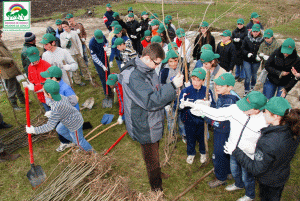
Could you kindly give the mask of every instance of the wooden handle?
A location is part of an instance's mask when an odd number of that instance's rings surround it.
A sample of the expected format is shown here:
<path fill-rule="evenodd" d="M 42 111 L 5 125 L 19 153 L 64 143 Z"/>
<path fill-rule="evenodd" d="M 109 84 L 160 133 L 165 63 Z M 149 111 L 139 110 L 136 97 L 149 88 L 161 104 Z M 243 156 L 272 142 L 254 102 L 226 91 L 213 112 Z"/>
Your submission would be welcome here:
<path fill-rule="evenodd" d="M 182 62 L 184 62 L 185 70 L 185 81 L 187 84 L 188 80 L 188 73 L 187 64 L 186 55 L 185 42 L 185 38 L 182 43 L 183 53 L 184 57 L 184 61 Z"/>
<path fill-rule="evenodd" d="M 204 136 L 205 148 L 207 160 L 209 158 L 209 154 L 208 141 L 207 134 L 208 136 L 208 125 L 206 121 L 204 124 Z M 208 96 L 209 97 L 210 79 L 210 70 L 207 70 L 206 85 L 206 89 L 205 100 L 207 101 L 209 100 Z"/>
<path fill-rule="evenodd" d="M 84 135 L 85 139 L 87 137 L 97 129 L 103 125 L 104 124 L 101 124 L 96 127 L 85 136 Z"/>
<path fill-rule="evenodd" d="M 89 142 L 93 139 L 97 137 L 105 132 L 111 128 L 119 124 L 118 123 L 117 121 L 116 123 L 115 123 L 107 128 L 98 133 L 94 136 L 88 140 L 87 141 Z"/>
<path fill-rule="evenodd" d="M 183 196 L 197 185 L 202 181 L 214 171 L 214 168 L 213 168 L 202 177 L 198 180 L 192 185 L 190 186 L 175 198 L 173 201 L 177 201 L 178 200 Z"/>
<path fill-rule="evenodd" d="M 90 141 L 101 134 L 108 130 L 112 127 L 118 125 L 118 122 L 116 122 L 116 123 L 110 126 L 97 134 L 88 140 L 87 139 L 88 143 Z M 61 156 L 58 160 L 60 160 L 72 150 L 73 149 L 69 149 L 66 153 Z"/>

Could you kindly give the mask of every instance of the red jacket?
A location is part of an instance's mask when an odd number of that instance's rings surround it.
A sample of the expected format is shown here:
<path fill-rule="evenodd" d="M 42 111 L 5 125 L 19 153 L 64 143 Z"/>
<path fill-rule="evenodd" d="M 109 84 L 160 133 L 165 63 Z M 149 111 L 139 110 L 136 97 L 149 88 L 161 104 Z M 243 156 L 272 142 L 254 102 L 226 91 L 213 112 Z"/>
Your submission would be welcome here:
<path fill-rule="evenodd" d="M 42 78 L 40 74 L 42 72 L 46 71 L 51 65 L 47 62 L 41 59 L 40 58 L 40 62 L 36 65 L 34 65 L 30 64 L 28 68 L 28 78 L 31 83 L 34 84 L 34 91 L 36 92 L 42 89 L 43 89 L 43 85 L 41 83 L 45 82 L 46 79 Z M 45 99 L 44 94 L 43 92 L 39 92 L 38 94 L 37 92 L 37 96 L 40 101 L 40 102 L 45 103 Z"/>
<path fill-rule="evenodd" d="M 122 116 L 124 115 L 124 105 L 123 96 L 123 92 L 122 85 L 118 82 L 115 88 L 116 88 L 117 96 L 118 96 L 119 108 L 119 115 Z"/>
<path fill-rule="evenodd" d="M 143 47 L 144 48 L 146 48 L 150 43 L 151 45 L 151 41 L 148 42 L 144 39 L 141 43 Z"/>

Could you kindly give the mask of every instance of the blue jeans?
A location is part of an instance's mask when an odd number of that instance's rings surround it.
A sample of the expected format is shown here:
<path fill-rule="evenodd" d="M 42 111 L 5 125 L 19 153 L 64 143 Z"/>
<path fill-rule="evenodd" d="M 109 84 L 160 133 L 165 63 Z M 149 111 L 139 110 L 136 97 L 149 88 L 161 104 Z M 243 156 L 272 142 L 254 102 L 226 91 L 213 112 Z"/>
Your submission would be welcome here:
<path fill-rule="evenodd" d="M 245 79 L 245 73 L 244 66 L 242 65 L 236 65 L 236 67 L 235 76 L 240 78 Z"/>
<path fill-rule="evenodd" d="M 246 77 L 245 78 L 244 86 L 245 88 L 245 92 L 249 92 L 250 88 L 250 80 L 251 82 L 251 86 L 253 89 L 256 84 L 257 78 L 257 72 L 259 68 L 260 64 L 261 63 L 251 63 L 244 61 L 243 64 L 245 72 Z"/>
<path fill-rule="evenodd" d="M 187 122 L 187 120 L 184 124 L 185 132 L 186 132 L 187 148 L 187 155 L 196 155 L 196 149 L 195 151 L 196 141 L 199 143 L 199 151 L 201 154 L 205 154 L 206 153 L 205 149 L 204 138 L 204 123 L 195 124 L 194 122 Z"/>
<path fill-rule="evenodd" d="M 174 107 L 171 115 L 169 112 L 165 111 L 166 113 L 167 120 L 168 124 L 168 128 L 169 132 L 170 130 L 173 126 L 174 122 L 175 110 Z M 186 137 L 186 135 L 183 122 L 181 121 L 179 110 L 178 113 L 177 122 L 179 129 L 179 133 L 182 138 L 183 136 Z"/>
<path fill-rule="evenodd" d="M 104 94 L 107 94 L 106 89 L 106 77 L 105 72 L 102 67 L 101 67 L 97 64 L 94 61 L 94 65 L 95 67 L 101 82 L 103 88 Z M 107 78 L 110 74 L 110 69 L 108 66 L 107 70 L 108 68 L 107 74 Z M 111 89 L 108 85 L 108 94 L 111 94 Z"/>
<path fill-rule="evenodd" d="M 51 110 L 50 105 L 49 107 L 46 103 L 42 103 L 43 106 L 46 112 Z"/>
<path fill-rule="evenodd" d="M 281 86 L 277 86 L 269 81 L 269 79 L 267 78 L 265 83 L 263 87 L 263 93 L 267 98 L 268 99 L 272 98 L 275 94 L 277 90 L 277 95 L 275 96 L 280 97 L 282 93 L 283 92 L 281 90 L 285 87 Z"/>
<path fill-rule="evenodd" d="M 231 155 L 230 158 L 230 166 L 232 175 L 235 181 L 235 186 L 239 187 L 240 188 L 245 188 L 246 192 L 244 194 L 252 199 L 256 198 L 255 197 L 255 181 L 254 177 L 251 173 L 247 172 L 247 170 L 241 166 L 235 158 L 235 157 Z"/>
<path fill-rule="evenodd" d="M 88 58 L 86 45 L 82 44 L 83 54 L 83 58 L 87 66 L 88 66 Z"/>
<path fill-rule="evenodd" d="M 92 150 L 92 146 L 86 140 L 83 135 L 83 131 L 82 127 L 76 131 L 74 132 L 69 132 L 71 131 L 67 128 L 61 123 L 60 122 L 57 126 L 56 130 L 58 134 L 59 134 L 68 140 L 74 143 L 80 147 L 82 149 L 86 151 L 90 151 Z"/>

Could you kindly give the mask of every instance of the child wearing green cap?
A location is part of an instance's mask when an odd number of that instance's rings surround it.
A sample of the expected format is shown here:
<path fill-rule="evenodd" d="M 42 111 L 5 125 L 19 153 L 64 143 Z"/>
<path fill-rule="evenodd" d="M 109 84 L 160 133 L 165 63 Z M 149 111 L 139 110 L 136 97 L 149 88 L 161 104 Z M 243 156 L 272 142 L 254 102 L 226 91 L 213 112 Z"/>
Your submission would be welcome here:
<path fill-rule="evenodd" d="M 64 29 L 62 27 L 62 20 L 58 19 L 57 19 L 55 23 L 57 25 L 57 29 L 55 30 L 56 34 L 55 37 L 59 39 L 60 39 L 60 34 L 64 32 Z"/>
<path fill-rule="evenodd" d="M 204 142 L 204 120 L 202 117 L 193 115 L 190 110 L 191 108 L 185 105 L 185 102 L 190 100 L 194 103 L 195 102 L 204 101 L 206 93 L 206 87 L 202 85 L 204 85 L 206 75 L 206 71 L 202 68 L 197 68 L 193 70 L 191 75 L 192 85 L 186 88 L 181 91 L 179 99 L 180 99 L 179 105 L 180 109 L 180 115 L 181 119 L 184 124 L 187 142 L 187 154 L 188 156 L 186 160 L 187 164 L 192 164 L 194 160 L 196 153 L 195 146 L 197 141 L 199 143 L 200 161 L 201 163 L 205 163 L 207 159 L 206 154 Z M 215 104 L 212 94 L 212 90 L 209 90 L 209 97 L 208 104 Z"/>
<path fill-rule="evenodd" d="M 214 54 L 214 52 L 210 50 L 203 50 L 201 54 L 200 60 L 203 64 L 203 69 L 207 71 L 210 71 L 210 78 L 209 87 L 212 92 L 213 92 L 213 96 L 214 100 L 217 100 L 218 96 L 216 93 L 214 79 L 218 78 L 220 75 L 226 72 L 226 70 L 224 69 L 219 65 L 217 59 L 221 56 L 218 54 Z M 203 84 L 206 86 L 207 85 L 207 81 Z M 207 43 L 206 46 L 208 46 L 209 47 Z M 195 67 L 195 69 L 199 69 L 197 68 Z"/>
<path fill-rule="evenodd" d="M 126 31 L 123 31 L 122 27 L 120 25 L 116 25 L 114 31 L 115 35 L 112 40 L 112 46 L 113 46 L 116 39 L 118 38 L 122 38 L 125 42 L 126 46 L 131 46 L 132 48 L 132 43 L 130 39 L 127 36 Z M 116 62 L 120 71 L 121 71 L 122 57 L 121 59 L 120 51 L 119 51 L 116 46 L 115 48 L 111 48 L 111 53 L 109 59 L 109 66 L 113 66 L 113 61 L 115 57 L 116 61 Z"/>
<path fill-rule="evenodd" d="M 300 72 L 300 58 L 295 47 L 295 42 L 292 38 L 287 38 L 280 47 L 275 50 L 268 59 L 265 64 L 265 68 L 267 72 L 267 78 L 263 88 L 263 92 L 266 96 L 269 99 L 273 97 L 276 93 L 276 96 L 286 97 L 287 93 L 295 86 L 298 81 L 297 72 Z"/>
<path fill-rule="evenodd" d="M 119 104 L 119 112 L 118 123 L 121 124 L 123 123 L 124 109 L 123 91 L 122 85 L 121 84 L 118 80 L 118 74 L 110 74 L 108 77 L 106 84 L 117 93 L 118 100 Z"/>
<path fill-rule="evenodd" d="M 42 104 L 45 109 L 46 112 L 50 110 L 50 108 L 46 103 L 45 97 L 43 91 L 42 92 L 43 87 L 42 83 L 46 81 L 45 80 L 44 78 L 40 76 L 40 73 L 46 71 L 51 65 L 46 61 L 40 58 L 39 54 L 39 50 L 35 47 L 31 47 L 27 49 L 26 54 L 30 62 L 31 62 L 28 68 L 28 79 L 30 82 L 28 86 L 28 89 L 33 91 L 36 93 L 39 100 Z M 25 82 L 25 85 L 27 85 L 27 82 Z"/>
<path fill-rule="evenodd" d="M 234 145 L 238 145 L 239 148 L 244 151 L 247 156 L 254 160 L 255 156 L 255 149 L 257 141 L 261 135 L 260 130 L 268 125 L 267 124 L 262 111 L 267 101 L 266 97 L 261 92 L 255 91 L 251 91 L 246 97 L 227 107 L 217 109 L 208 106 L 187 101 L 181 103 L 186 107 L 191 107 L 191 113 L 196 116 L 205 116 L 216 121 L 230 121 L 230 134 L 227 142 L 226 142 L 224 147 L 225 153 L 230 154 L 230 167 L 232 175 L 236 183 L 226 186 L 225 190 L 230 191 L 239 190 L 245 188 L 247 194 L 238 200 L 253 200 L 255 197 L 255 183 L 254 176 L 243 167 L 241 165 L 232 154 L 233 149 L 228 150 L 228 146 Z"/>
<path fill-rule="evenodd" d="M 144 33 L 144 40 L 141 41 L 141 43 L 143 47 L 144 48 L 146 48 L 150 43 L 151 45 L 151 40 L 152 36 L 151 35 L 151 31 L 150 30 L 146 30 Z"/>
<path fill-rule="evenodd" d="M 66 84 L 67 83 L 68 85 L 72 85 L 71 84 L 66 71 L 75 71 L 78 69 L 78 65 L 73 58 L 70 53 L 66 50 L 56 46 L 55 43 L 56 38 L 51 34 L 47 34 L 43 35 L 42 40 L 40 43 L 42 43 L 44 47 L 47 51 L 43 53 L 42 58 L 42 59 L 46 61 L 51 65 L 55 65 L 59 66 L 62 70 L 63 73 L 62 78 Z"/>
<path fill-rule="evenodd" d="M 270 29 L 268 29 L 264 31 L 264 33 L 263 38 L 264 36 L 264 41 L 260 46 L 259 51 L 258 49 L 258 54 L 262 61 L 262 68 L 264 68 L 264 66 L 269 57 L 276 49 L 280 47 L 280 46 L 276 39 L 273 35 L 273 31 Z"/>
<path fill-rule="evenodd" d="M 215 52 L 215 46 L 216 48 L 215 40 L 214 36 L 212 36 L 211 32 L 209 29 L 209 24 L 205 21 L 204 21 L 200 24 L 200 28 L 199 33 L 196 38 L 194 42 L 193 56 L 194 60 L 198 60 L 200 59 L 201 51 L 200 51 L 203 45 L 208 44 L 210 44 L 212 47 L 213 48 L 212 51 Z"/>
<path fill-rule="evenodd" d="M 132 15 L 134 19 L 134 20 L 139 21 L 139 17 L 138 19 L 137 15 L 135 15 L 132 7 L 129 7 L 128 9 L 128 13 L 125 17 L 124 15 L 124 18 L 123 18 L 126 23 L 131 20 L 128 19 L 130 18 L 129 15 Z"/>
<path fill-rule="evenodd" d="M 141 32 L 140 30 L 141 36 L 141 38 L 145 37 L 145 31 L 149 30 L 150 26 L 149 25 L 149 13 L 145 11 L 144 10 L 141 14 L 141 18 L 139 24 L 140 28 L 141 26 Z"/>
<path fill-rule="evenodd" d="M 44 86 L 44 93 L 46 98 L 48 98 L 47 104 L 51 107 L 51 113 L 46 124 L 38 127 L 32 127 L 34 126 L 26 127 L 26 132 L 33 134 L 39 134 L 48 132 L 54 129 L 58 122 L 66 127 L 65 132 L 61 133 L 60 134 L 67 139 L 77 144 L 81 150 L 89 151 L 93 151 L 92 146 L 87 142 L 83 136 L 83 132 L 82 128 L 84 120 L 83 120 L 82 116 L 78 110 L 74 107 L 70 103 L 68 98 L 60 94 L 60 87 L 59 83 L 50 79 L 46 79 Z"/>
<path fill-rule="evenodd" d="M 251 30 L 254 24 L 259 24 L 262 30 L 263 29 L 264 29 L 258 18 L 261 17 L 257 12 L 252 12 L 254 13 L 251 13 L 250 21 L 247 25 L 246 27 L 248 31 L 252 31 Z"/>
<path fill-rule="evenodd" d="M 180 72 L 181 72 L 181 67 L 179 63 L 178 54 L 178 52 L 172 49 L 166 54 L 166 59 L 165 59 L 161 62 L 166 63 L 160 73 L 160 81 L 162 85 L 166 84 L 171 83 L 174 77 Z M 176 108 L 176 104 L 177 98 L 176 98 L 172 101 L 175 101 L 174 107 L 171 107 L 172 104 L 167 104 L 169 105 L 165 106 L 166 114 L 168 125 L 168 130 L 170 131 L 174 124 L 174 120 Z M 179 127 L 179 133 L 181 136 L 184 143 L 186 143 L 186 136 L 184 128 L 184 124 L 182 122 L 180 118 L 180 113 L 177 119 L 177 123 Z"/>
<path fill-rule="evenodd" d="M 118 12 L 114 12 L 113 16 L 114 18 L 114 20 L 110 26 L 111 26 L 112 30 L 113 33 L 114 28 L 113 30 L 113 26 L 112 26 L 114 21 L 118 22 L 119 26 L 120 24 L 122 28 L 126 30 L 127 30 L 127 26 L 125 22 L 121 19 Z M 116 25 L 115 23 L 114 26 Z"/>
<path fill-rule="evenodd" d="M 236 52 L 235 47 L 231 40 L 232 33 L 228 30 L 225 30 L 221 35 L 221 37 L 222 41 L 218 43 L 216 51 L 220 56 L 219 61 L 220 66 L 226 70 L 228 72 L 232 73 L 235 64 Z"/>
<path fill-rule="evenodd" d="M 258 51 L 258 55 L 262 61 L 261 67 L 262 65 L 262 71 L 260 75 L 259 76 L 258 80 L 263 84 L 265 83 L 267 76 L 267 72 L 265 68 L 264 69 L 265 64 L 269 57 L 276 49 L 280 47 L 279 43 L 277 41 L 274 37 L 273 35 L 273 31 L 271 29 L 267 29 L 264 33 L 264 41 L 260 46 L 259 50 Z"/>
<path fill-rule="evenodd" d="M 186 35 L 184 29 L 180 28 L 176 30 L 176 37 L 174 39 L 174 43 L 175 41 L 178 47 L 178 51 L 180 55 L 182 61 L 184 61 L 184 57 L 186 59 L 188 71 L 189 69 L 189 68 L 191 60 L 192 46 L 191 48 L 190 42 L 186 37 Z M 185 50 L 185 56 L 184 53 L 184 48 Z M 184 47 L 183 45 L 184 43 Z"/>
<path fill-rule="evenodd" d="M 149 21 L 150 28 L 151 34 L 152 32 L 152 37 L 159 35 L 159 33 L 157 32 L 159 28 L 160 23 L 157 19 L 153 19 L 150 23 Z"/>
<path fill-rule="evenodd" d="M 106 3 L 106 12 L 103 17 L 103 20 L 106 26 L 110 33 L 112 30 L 110 26 L 111 24 L 114 20 L 113 16 L 114 12 L 112 11 L 112 7 L 109 2 L 107 5 Z"/>
<path fill-rule="evenodd" d="M 255 155 L 254 159 L 248 157 L 238 145 L 229 148 L 234 150 L 232 154 L 240 164 L 256 177 L 259 183 L 260 197 L 262 201 L 273 200 L 280 200 L 285 183 L 288 181 L 290 173 L 290 164 L 295 154 L 300 141 L 299 130 L 300 109 L 292 109 L 288 101 L 281 97 L 272 97 L 265 106 L 265 119 L 269 126 L 261 129 L 261 137 L 258 139 L 255 150 Z"/>
<path fill-rule="evenodd" d="M 228 175 L 231 174 L 230 167 L 230 156 L 224 153 L 224 146 L 229 137 L 230 131 L 230 121 L 215 121 L 205 116 L 204 120 L 213 127 L 214 131 L 213 132 L 214 136 L 213 140 L 214 145 L 213 156 L 213 162 L 215 170 L 216 179 L 213 180 L 207 183 L 212 189 L 221 185 L 225 185 Z M 235 80 L 234 76 L 230 73 L 224 73 L 214 80 L 215 84 L 216 94 L 218 95 L 218 99 L 216 103 L 216 109 L 228 107 L 231 105 L 236 103 L 240 98 L 236 95 L 232 95 L 232 90 L 235 84 Z"/>
<path fill-rule="evenodd" d="M 261 28 L 259 24 L 254 24 L 252 28 L 248 33 L 248 35 L 244 40 L 241 48 L 243 52 L 243 56 L 244 62 L 243 60 L 243 65 L 245 72 L 245 76 L 244 89 L 245 87 L 244 96 L 245 96 L 254 89 L 257 79 L 257 72 L 259 68 L 261 60 L 257 54 L 260 46 L 263 41 L 263 35 L 261 31 Z"/>
<path fill-rule="evenodd" d="M 127 32 L 132 42 L 132 45 L 135 51 L 140 55 L 142 54 L 142 49 L 141 40 L 141 33 L 140 35 L 141 28 L 138 22 L 134 18 L 133 13 L 129 13 L 128 16 L 128 21 L 126 22 L 127 28 Z"/>
<path fill-rule="evenodd" d="M 85 79 L 83 80 L 89 81 L 90 79 L 90 73 L 87 64 L 84 60 L 83 49 L 82 43 L 76 31 L 71 30 L 71 27 L 67 21 L 63 21 L 62 24 L 64 31 L 61 35 L 60 39 L 61 43 L 61 47 L 69 51 L 73 58 L 77 63 L 80 69 L 76 70 L 73 74 L 74 83 L 80 86 L 84 86 L 86 84 L 81 81 L 81 76 Z"/>
<path fill-rule="evenodd" d="M 114 43 L 113 48 L 117 48 L 120 52 L 120 54 L 122 59 L 121 70 L 124 67 L 129 60 L 133 59 L 138 56 L 136 52 L 133 48 L 130 43 L 125 43 L 124 39 L 120 38 L 117 38 Z"/>
<path fill-rule="evenodd" d="M 235 45 L 236 53 L 235 63 L 236 67 L 235 74 L 235 79 L 239 82 L 243 81 L 245 78 L 245 73 L 243 65 L 243 56 L 242 49 L 241 49 L 243 41 L 247 35 L 248 33 L 248 31 L 244 25 L 244 19 L 240 18 L 237 21 L 237 28 L 232 32 L 232 36 L 233 44 Z"/>
<path fill-rule="evenodd" d="M 76 95 L 73 89 L 62 80 L 62 71 L 59 67 L 55 66 L 51 66 L 53 67 L 48 68 L 48 70 L 44 72 L 41 72 L 40 75 L 43 79 L 50 79 L 55 81 L 59 83 L 60 87 L 59 94 L 64 96 L 67 97 L 72 106 L 73 106 L 79 111 L 78 97 Z M 59 123 L 56 127 L 56 130 L 58 134 L 58 139 L 60 140 L 60 144 L 58 148 L 56 150 L 57 152 L 61 152 L 65 150 L 67 148 L 74 146 L 75 144 L 68 140 L 60 134 L 63 133 L 68 132 L 63 124 Z M 51 114 L 51 113 L 50 109 L 48 112 L 46 112 L 45 116 L 49 118 Z M 48 105 L 49 109 L 51 108 Z"/>

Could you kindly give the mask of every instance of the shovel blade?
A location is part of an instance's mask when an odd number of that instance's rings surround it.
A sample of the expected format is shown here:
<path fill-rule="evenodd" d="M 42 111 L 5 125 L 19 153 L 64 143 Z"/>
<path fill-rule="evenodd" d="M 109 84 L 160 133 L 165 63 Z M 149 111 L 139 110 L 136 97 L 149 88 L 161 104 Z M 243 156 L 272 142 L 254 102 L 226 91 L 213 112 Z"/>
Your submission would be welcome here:
<path fill-rule="evenodd" d="M 101 122 L 103 125 L 111 123 L 113 119 L 114 115 L 110 114 L 104 114 L 102 119 Z"/>
<path fill-rule="evenodd" d="M 112 108 L 113 106 L 113 99 L 111 98 L 105 97 L 107 98 L 103 99 L 102 103 L 102 107 L 105 108 Z"/>
<path fill-rule="evenodd" d="M 35 189 L 41 185 L 46 179 L 46 175 L 41 166 L 38 165 L 36 166 L 32 164 L 31 167 L 32 168 L 28 171 L 27 176 L 31 184 L 33 189 Z"/>

